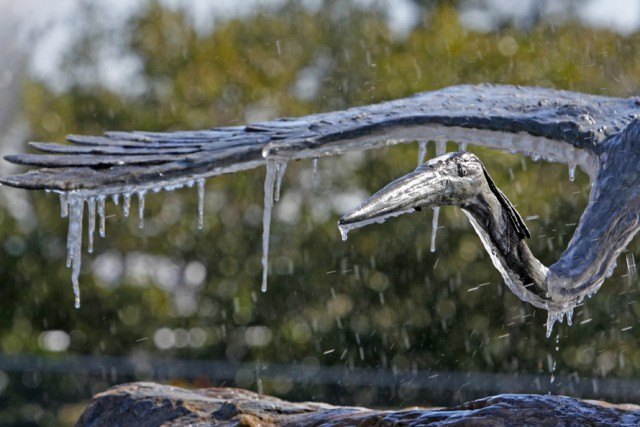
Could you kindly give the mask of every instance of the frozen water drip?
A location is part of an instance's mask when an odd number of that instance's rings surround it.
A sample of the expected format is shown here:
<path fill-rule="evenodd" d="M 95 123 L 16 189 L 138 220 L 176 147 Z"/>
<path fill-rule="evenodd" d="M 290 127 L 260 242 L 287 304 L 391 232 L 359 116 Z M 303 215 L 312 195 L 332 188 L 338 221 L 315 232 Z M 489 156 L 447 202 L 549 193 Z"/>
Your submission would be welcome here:
<path fill-rule="evenodd" d="M 262 246 L 263 244 L 262 262 L 263 272 L 261 289 L 262 293 L 267 291 L 268 263 L 268 256 L 271 218 L 274 194 L 274 186 L 278 169 L 277 162 L 274 160 L 267 159 L 266 164 L 266 174 L 264 184 L 264 197 L 263 220 L 263 235 Z"/>
<path fill-rule="evenodd" d="M 79 277 L 81 265 L 82 234 L 84 203 L 84 199 L 74 195 L 68 194 L 69 208 L 69 225 L 67 241 L 67 267 L 72 268 L 72 281 L 75 298 L 75 308 L 80 308 L 80 300 Z"/>
<path fill-rule="evenodd" d="M 199 178 L 201 179 L 197 179 L 198 201 L 198 229 L 203 229 L 204 225 L 204 209 L 205 187 L 205 182 L 204 178 Z"/>

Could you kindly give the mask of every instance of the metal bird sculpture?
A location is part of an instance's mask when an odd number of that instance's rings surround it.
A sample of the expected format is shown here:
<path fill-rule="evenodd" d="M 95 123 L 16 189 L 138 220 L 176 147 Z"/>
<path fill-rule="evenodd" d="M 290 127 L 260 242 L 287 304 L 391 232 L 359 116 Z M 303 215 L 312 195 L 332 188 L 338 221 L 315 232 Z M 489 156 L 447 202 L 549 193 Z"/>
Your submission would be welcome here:
<path fill-rule="evenodd" d="M 266 204 L 272 198 L 274 177 L 281 176 L 289 159 L 310 159 L 416 141 L 456 141 L 463 147 L 470 143 L 565 163 L 571 168 L 580 167 L 592 178 L 590 201 L 567 248 L 558 261 L 547 269 L 534 258 L 525 244 L 526 228 L 518 213 L 497 188 L 478 159 L 470 154 L 447 155 L 433 160 L 382 190 L 360 209 L 342 219 L 342 226 L 422 206 L 453 204 L 465 209 L 487 247 L 496 248 L 493 260 L 513 292 L 523 300 L 550 311 L 550 324 L 570 313 L 575 304 L 599 288 L 621 252 L 639 230 L 640 169 L 640 99 L 623 99 L 541 88 L 490 85 L 460 86 L 422 93 L 403 99 L 340 111 L 239 126 L 180 132 L 110 132 L 103 136 L 68 136 L 73 145 L 31 143 L 34 148 L 49 154 L 18 154 L 5 157 L 11 162 L 41 167 L 23 174 L 1 178 L 3 184 L 30 189 L 44 189 L 59 192 L 70 218 L 68 263 L 74 267 L 75 284 L 77 288 L 84 205 L 88 210 L 90 228 L 95 226 L 96 205 L 102 223 L 105 198 L 123 195 L 126 203 L 136 193 L 141 199 L 147 191 L 197 184 L 202 194 L 204 178 L 267 165 Z M 268 235 L 268 218 L 265 214 L 265 228 Z"/>

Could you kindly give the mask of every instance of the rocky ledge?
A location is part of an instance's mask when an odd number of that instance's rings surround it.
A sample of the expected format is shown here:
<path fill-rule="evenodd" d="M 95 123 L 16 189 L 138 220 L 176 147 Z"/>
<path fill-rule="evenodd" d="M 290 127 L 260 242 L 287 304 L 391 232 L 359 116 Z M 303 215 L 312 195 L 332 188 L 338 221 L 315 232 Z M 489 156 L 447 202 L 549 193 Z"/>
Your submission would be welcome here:
<path fill-rule="evenodd" d="M 311 402 L 295 403 L 241 389 L 227 388 L 212 388 L 192 390 L 146 382 L 137 382 L 117 386 L 96 395 L 83 413 L 76 426 L 89 427 L 124 426 L 264 426 L 427 426 L 598 426 L 602 425 L 633 426 L 640 425 L 640 405 L 616 405 L 599 401 L 588 401 L 561 396 L 526 394 L 506 394 L 480 399 L 450 408 L 409 408 L 395 411 L 370 409 L 358 407 L 343 407 Z"/>

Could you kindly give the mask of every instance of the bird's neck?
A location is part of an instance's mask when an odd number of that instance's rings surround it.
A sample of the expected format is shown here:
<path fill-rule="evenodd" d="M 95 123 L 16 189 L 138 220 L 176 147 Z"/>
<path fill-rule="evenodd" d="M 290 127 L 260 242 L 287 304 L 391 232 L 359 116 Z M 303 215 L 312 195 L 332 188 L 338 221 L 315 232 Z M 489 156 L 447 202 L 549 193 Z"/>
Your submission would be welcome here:
<path fill-rule="evenodd" d="M 541 308 L 546 308 L 545 295 L 547 291 L 546 282 L 547 268 L 533 256 L 525 241 L 525 236 L 523 232 L 524 223 L 508 199 L 493 186 L 483 186 L 482 190 L 469 202 L 462 206 L 490 256 L 494 265 L 500 272 L 509 288 L 521 299 Z"/>

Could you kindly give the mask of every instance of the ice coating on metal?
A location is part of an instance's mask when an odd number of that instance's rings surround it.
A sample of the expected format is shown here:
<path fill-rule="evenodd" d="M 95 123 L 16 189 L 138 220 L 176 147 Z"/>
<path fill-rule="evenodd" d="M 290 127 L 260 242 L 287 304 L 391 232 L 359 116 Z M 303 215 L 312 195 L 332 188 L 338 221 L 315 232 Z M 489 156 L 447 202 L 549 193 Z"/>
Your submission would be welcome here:
<path fill-rule="evenodd" d="M 593 180 L 590 202 L 567 249 L 549 271 L 549 291 L 555 298 L 549 313 L 568 313 L 568 307 L 597 291 L 620 253 L 638 231 L 638 217 L 627 213 L 640 211 L 640 182 L 638 145 L 640 102 L 636 97 L 623 99 L 549 89 L 498 85 L 461 85 L 393 101 L 293 119 L 288 118 L 247 125 L 196 131 L 164 132 L 111 132 L 103 136 L 68 136 L 73 145 L 34 143 L 34 148 L 53 154 L 22 154 L 7 156 L 8 161 L 45 168 L 0 179 L 3 184 L 24 188 L 53 190 L 61 193 L 61 215 L 67 214 L 77 222 L 78 206 L 93 197 L 98 201 L 101 236 L 105 230 L 101 197 L 112 196 L 116 205 L 120 194 L 132 194 L 140 191 L 179 188 L 196 179 L 237 172 L 263 165 L 272 159 L 310 159 L 416 141 L 454 141 L 463 149 L 470 143 L 569 165 L 570 180 L 578 166 Z M 79 255 L 74 248 L 79 240 L 70 224 L 69 264 L 79 265 Z M 606 203 L 615 196 L 617 204 Z M 629 181 L 622 186 L 620 176 Z"/>
<path fill-rule="evenodd" d="M 400 216 L 404 214 L 413 212 L 413 210 L 409 210 L 397 212 L 393 212 L 388 214 L 365 220 L 353 223 L 345 224 L 339 223 L 338 226 L 343 241 L 347 241 L 348 234 L 351 230 L 364 227 L 371 224 L 380 224 L 384 223 L 388 219 L 394 217 Z"/>
<path fill-rule="evenodd" d="M 572 157 L 571 147 L 593 153 L 611 134 L 621 130 L 635 117 L 639 110 L 635 98 L 623 99 L 538 88 L 497 85 L 462 85 L 414 95 L 407 98 L 340 111 L 312 115 L 295 119 L 285 118 L 263 123 L 195 131 L 164 132 L 110 132 L 103 136 L 69 135 L 68 140 L 78 145 L 68 145 L 52 154 L 20 154 L 6 157 L 13 162 L 46 168 L 1 179 L 7 185 L 36 189 L 40 188 L 63 191 L 92 190 L 113 194 L 196 176 L 208 177 L 256 167 L 265 164 L 264 150 L 271 156 L 280 156 L 290 159 L 314 158 L 414 141 L 447 140 L 464 144 L 471 143 L 530 155 L 535 154 L 550 160 L 566 162 Z M 590 169 L 591 163 L 581 156 L 577 163 L 582 168 Z M 165 154 L 172 149 L 187 149 L 181 153 Z M 42 150 L 48 144 L 39 144 L 34 147 Z M 105 151 L 118 150 L 117 155 Z M 87 145 L 94 150 L 87 152 Z"/>

